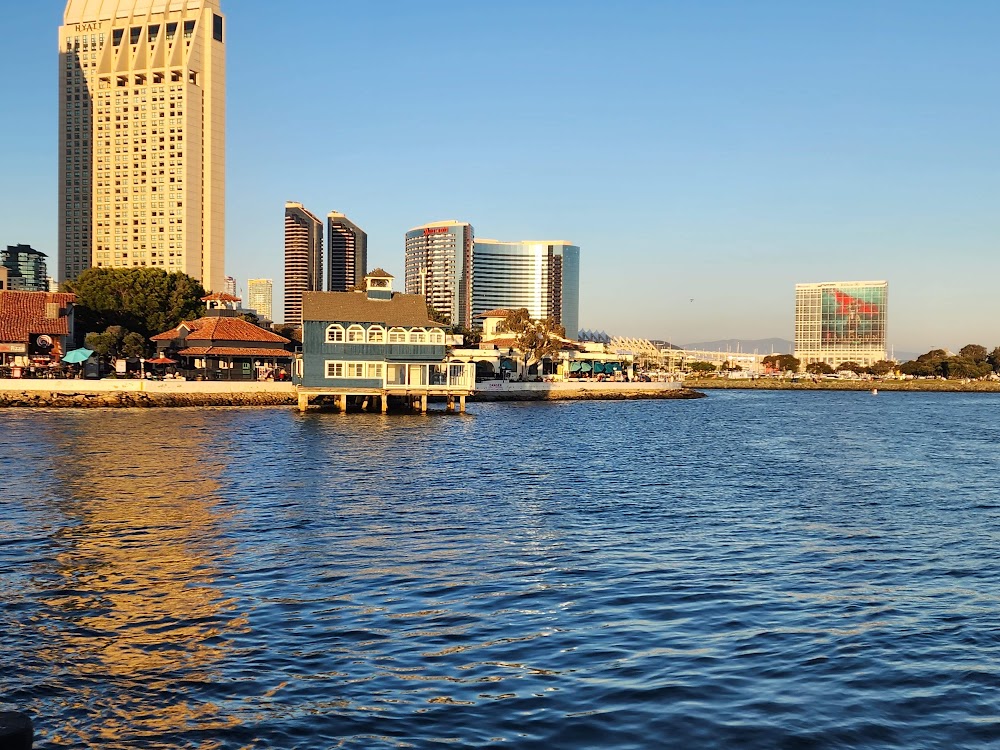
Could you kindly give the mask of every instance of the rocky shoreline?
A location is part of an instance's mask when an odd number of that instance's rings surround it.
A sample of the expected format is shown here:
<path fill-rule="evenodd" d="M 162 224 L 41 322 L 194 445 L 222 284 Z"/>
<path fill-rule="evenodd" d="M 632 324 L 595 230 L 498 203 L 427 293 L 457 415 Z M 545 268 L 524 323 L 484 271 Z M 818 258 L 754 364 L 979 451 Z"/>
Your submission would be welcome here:
<path fill-rule="evenodd" d="M 296 406 L 298 397 L 293 393 L 232 393 L 192 394 L 127 392 L 91 393 L 0 392 L 0 408 L 157 408 L 200 407 L 257 407 Z"/>
<path fill-rule="evenodd" d="M 761 378 L 755 380 L 733 379 L 707 379 L 689 380 L 685 382 L 685 387 L 709 390 L 783 390 L 806 391 L 869 391 L 876 389 L 881 392 L 930 392 L 953 393 L 1000 393 L 1000 381 L 925 380 L 896 380 L 874 381 L 852 380 L 821 380 L 815 381 L 803 380 L 795 382 L 776 378 Z"/>

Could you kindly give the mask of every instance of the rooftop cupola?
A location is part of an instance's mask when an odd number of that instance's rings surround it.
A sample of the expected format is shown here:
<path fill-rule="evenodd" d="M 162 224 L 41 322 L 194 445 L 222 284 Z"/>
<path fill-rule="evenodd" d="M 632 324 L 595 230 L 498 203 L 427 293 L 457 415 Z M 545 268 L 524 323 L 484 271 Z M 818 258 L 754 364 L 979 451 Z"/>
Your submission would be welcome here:
<path fill-rule="evenodd" d="M 375 300 L 391 300 L 393 292 L 392 289 L 393 276 L 382 269 L 378 268 L 365 276 L 365 290 L 368 299 Z"/>

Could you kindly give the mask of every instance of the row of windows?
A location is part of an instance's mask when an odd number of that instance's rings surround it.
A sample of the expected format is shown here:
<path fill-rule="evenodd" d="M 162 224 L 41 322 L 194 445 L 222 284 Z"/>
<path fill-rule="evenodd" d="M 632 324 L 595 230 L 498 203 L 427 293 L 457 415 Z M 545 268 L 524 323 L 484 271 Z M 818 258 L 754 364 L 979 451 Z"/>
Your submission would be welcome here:
<path fill-rule="evenodd" d="M 387 330 L 381 326 L 372 326 L 366 329 L 359 325 L 352 325 L 345 329 L 342 325 L 335 324 L 327 327 L 326 332 L 326 343 L 359 343 L 380 344 L 388 342 L 390 344 L 422 344 L 443 345 L 445 341 L 444 331 L 440 329 L 433 329 L 429 331 L 423 328 L 416 328 L 408 330 L 400 327 L 394 327 Z"/>
<path fill-rule="evenodd" d="M 326 361 L 326 378 L 330 379 L 341 378 L 345 378 L 360 379 L 364 378 L 371 379 L 382 379 L 384 371 L 384 363 L 345 362 Z"/>

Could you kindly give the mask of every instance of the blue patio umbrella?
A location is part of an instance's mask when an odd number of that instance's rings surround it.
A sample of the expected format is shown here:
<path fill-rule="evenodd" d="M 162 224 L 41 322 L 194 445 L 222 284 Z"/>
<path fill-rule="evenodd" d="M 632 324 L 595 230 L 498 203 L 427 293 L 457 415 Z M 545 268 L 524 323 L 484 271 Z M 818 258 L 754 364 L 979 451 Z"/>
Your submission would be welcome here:
<path fill-rule="evenodd" d="M 71 364 L 79 364 L 87 361 L 94 353 L 94 351 L 86 348 L 82 348 L 70 351 L 65 354 L 62 359 L 65 362 Z"/>
<path fill-rule="evenodd" d="M 580 365 L 580 371 L 585 372 L 591 372 L 592 368 L 591 364 L 588 362 L 582 362 Z"/>

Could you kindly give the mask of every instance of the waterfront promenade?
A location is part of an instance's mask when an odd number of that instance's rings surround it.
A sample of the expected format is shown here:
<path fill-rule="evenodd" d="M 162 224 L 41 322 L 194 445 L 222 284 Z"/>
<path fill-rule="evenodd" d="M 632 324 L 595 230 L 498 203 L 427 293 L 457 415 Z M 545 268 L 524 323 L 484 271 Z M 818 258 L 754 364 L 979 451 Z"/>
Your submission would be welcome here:
<path fill-rule="evenodd" d="M 75 408 L 135 408 L 214 406 L 294 406 L 299 404 L 299 390 L 294 384 L 270 382 L 211 382 L 172 380 L 157 381 L 149 380 L 112 379 L 99 381 L 83 380 L 0 380 L 0 407 Z M 516 383 L 500 381 L 479 383 L 469 401 L 611 400 L 682 398 L 696 398 L 702 395 L 683 387 L 678 383 L 628 383 L 575 381 L 560 383 Z"/>

